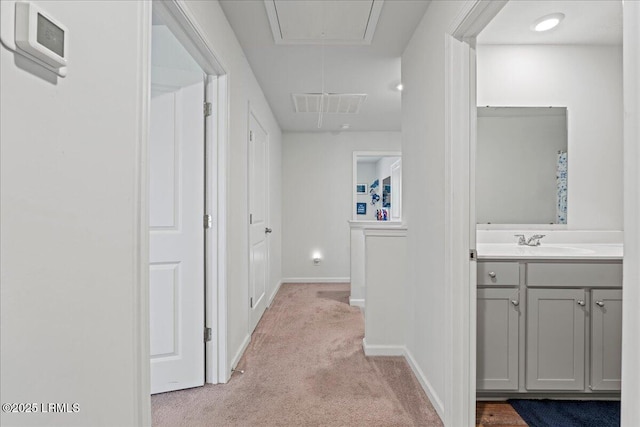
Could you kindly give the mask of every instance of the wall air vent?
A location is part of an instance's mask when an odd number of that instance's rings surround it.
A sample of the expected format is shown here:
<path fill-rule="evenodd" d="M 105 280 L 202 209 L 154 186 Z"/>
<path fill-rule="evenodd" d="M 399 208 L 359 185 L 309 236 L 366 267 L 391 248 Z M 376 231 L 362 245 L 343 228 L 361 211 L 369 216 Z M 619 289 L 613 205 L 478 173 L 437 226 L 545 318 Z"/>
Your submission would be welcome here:
<path fill-rule="evenodd" d="M 358 114 L 363 103 L 368 95 L 364 94 L 338 93 L 325 93 L 324 95 L 320 93 L 300 93 L 292 95 L 295 113 L 319 113 L 321 102 L 323 106 L 323 113 L 330 114 Z"/>

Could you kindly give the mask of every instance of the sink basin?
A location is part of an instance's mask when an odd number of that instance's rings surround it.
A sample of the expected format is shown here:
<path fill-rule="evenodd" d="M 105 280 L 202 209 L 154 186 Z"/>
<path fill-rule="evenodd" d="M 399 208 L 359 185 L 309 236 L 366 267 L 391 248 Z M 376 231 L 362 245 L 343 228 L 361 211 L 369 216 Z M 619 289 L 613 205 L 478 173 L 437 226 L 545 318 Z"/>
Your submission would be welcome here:
<path fill-rule="evenodd" d="M 542 245 L 534 247 L 522 246 L 521 247 L 525 251 L 529 251 L 533 255 L 539 254 L 540 255 L 584 255 L 594 253 L 596 252 L 594 250 L 576 247 L 568 246 L 562 246 Z"/>
<path fill-rule="evenodd" d="M 521 246 L 514 243 L 486 243 L 477 245 L 478 253 L 479 257 L 483 258 L 512 259 L 535 259 L 556 258 L 560 259 L 605 258 L 618 259 L 622 258 L 622 249 L 621 245 L 570 244 L 543 244 L 539 246 Z"/>

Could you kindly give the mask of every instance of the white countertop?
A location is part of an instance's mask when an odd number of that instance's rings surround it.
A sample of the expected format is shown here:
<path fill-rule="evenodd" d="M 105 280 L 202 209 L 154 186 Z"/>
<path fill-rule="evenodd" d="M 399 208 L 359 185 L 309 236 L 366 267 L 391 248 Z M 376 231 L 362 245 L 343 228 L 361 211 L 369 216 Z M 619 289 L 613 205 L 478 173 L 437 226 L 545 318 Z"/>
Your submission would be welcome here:
<path fill-rule="evenodd" d="M 541 245 L 536 247 L 526 246 L 520 246 L 515 243 L 478 243 L 476 246 L 479 260 L 487 259 L 500 260 L 574 260 L 616 260 L 621 261 L 623 257 L 623 244 L 589 244 L 585 243 L 549 244 L 542 243 Z"/>

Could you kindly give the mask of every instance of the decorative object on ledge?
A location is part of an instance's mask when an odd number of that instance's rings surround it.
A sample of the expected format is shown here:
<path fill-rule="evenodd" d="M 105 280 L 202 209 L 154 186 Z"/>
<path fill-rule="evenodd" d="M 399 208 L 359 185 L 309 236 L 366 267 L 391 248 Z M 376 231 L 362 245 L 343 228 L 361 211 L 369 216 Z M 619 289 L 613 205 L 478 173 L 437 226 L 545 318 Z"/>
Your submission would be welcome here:
<path fill-rule="evenodd" d="M 357 203 L 356 206 L 356 211 L 357 215 L 366 215 L 366 203 Z"/>
<path fill-rule="evenodd" d="M 378 221 L 388 221 L 389 219 L 389 214 L 388 209 L 383 209 L 378 209 L 376 212 L 376 217 Z"/>
<path fill-rule="evenodd" d="M 360 183 L 356 185 L 356 193 L 359 194 L 367 194 L 368 192 L 368 188 L 367 184 L 363 183 Z"/>

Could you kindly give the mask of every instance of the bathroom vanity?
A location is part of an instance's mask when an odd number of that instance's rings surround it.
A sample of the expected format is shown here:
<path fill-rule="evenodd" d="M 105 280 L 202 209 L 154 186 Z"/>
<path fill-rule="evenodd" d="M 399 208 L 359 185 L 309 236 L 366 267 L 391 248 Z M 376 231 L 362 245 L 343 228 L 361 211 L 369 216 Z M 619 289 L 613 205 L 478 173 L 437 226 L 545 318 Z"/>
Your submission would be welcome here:
<path fill-rule="evenodd" d="M 583 397 L 587 394 L 614 397 L 620 393 L 622 302 L 622 245 L 593 244 L 522 246 L 511 244 L 478 244 L 477 295 L 477 388 L 479 397 L 521 397 L 525 394 L 537 397 Z"/>

